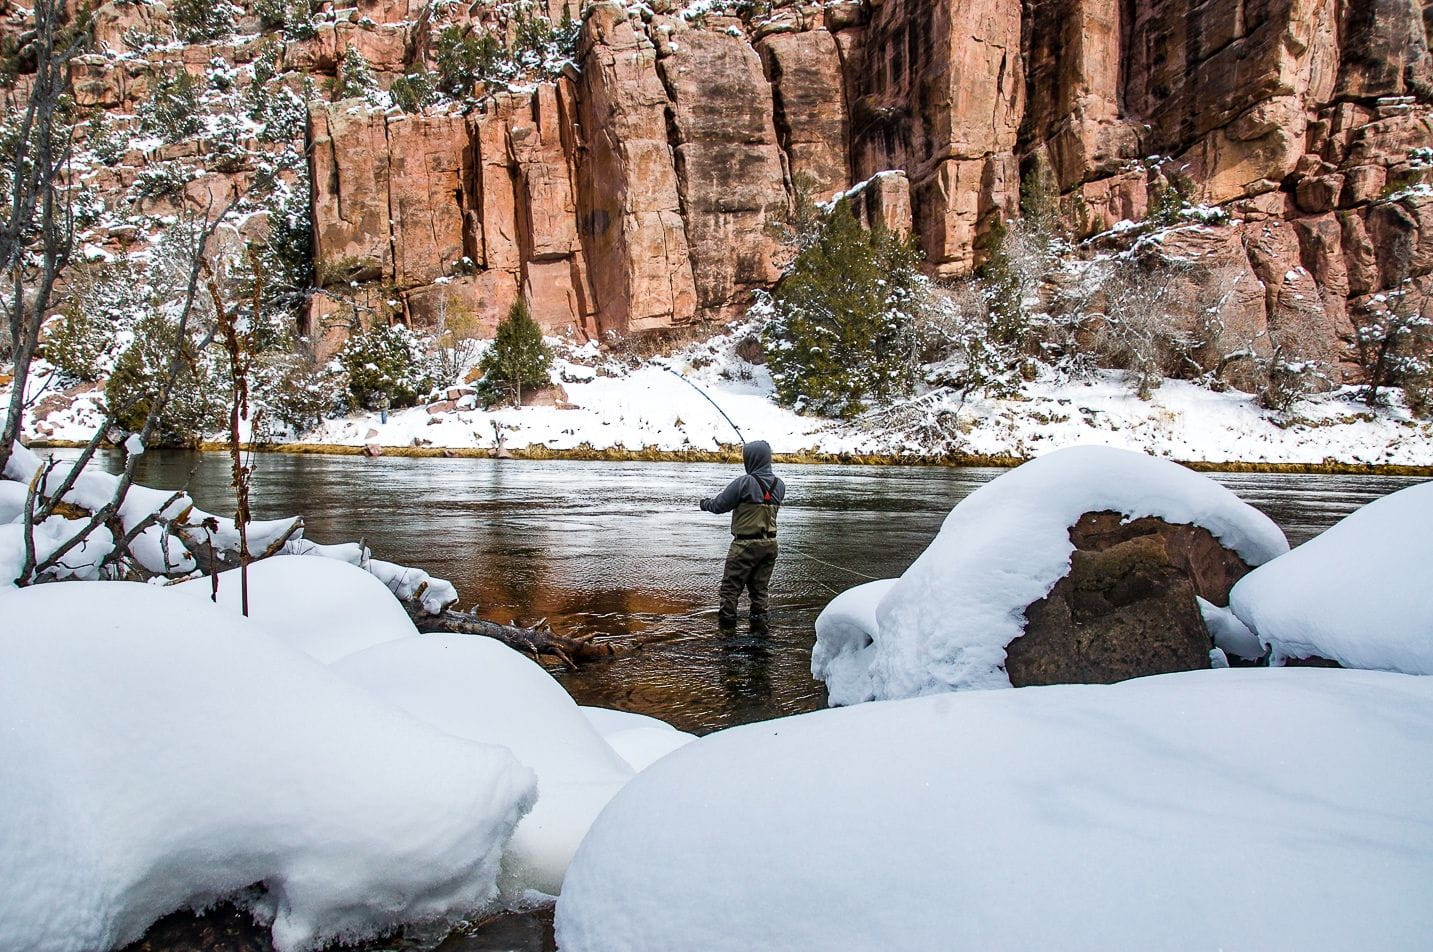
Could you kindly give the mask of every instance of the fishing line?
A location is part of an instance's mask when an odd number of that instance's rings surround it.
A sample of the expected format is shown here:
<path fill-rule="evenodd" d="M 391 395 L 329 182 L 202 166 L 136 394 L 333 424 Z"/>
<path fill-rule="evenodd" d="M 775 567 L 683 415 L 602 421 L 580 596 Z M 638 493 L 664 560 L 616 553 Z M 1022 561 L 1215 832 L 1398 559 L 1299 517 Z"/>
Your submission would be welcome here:
<path fill-rule="evenodd" d="M 707 392 L 677 370 L 664 364 L 658 364 L 691 387 L 713 406 L 722 417 L 732 428 L 742 443 L 746 443 L 745 437 L 735 423 Z M 798 548 L 785 545 L 782 549 L 789 549 L 799 556 L 830 568 L 872 581 L 878 581 L 882 579 L 846 567 L 827 562 Z M 835 589 L 813 576 L 812 580 L 834 594 L 838 594 Z"/>
<path fill-rule="evenodd" d="M 661 365 L 667 371 L 690 386 L 712 405 L 735 432 L 739 439 L 743 444 L 747 442 L 738 427 L 709 394 L 683 374 L 669 366 Z"/>
<path fill-rule="evenodd" d="M 853 569 L 827 562 L 787 543 L 781 546 L 782 551 L 791 550 L 800 556 L 825 566 L 857 576 L 872 581 L 881 581 L 880 577 L 871 576 Z"/>

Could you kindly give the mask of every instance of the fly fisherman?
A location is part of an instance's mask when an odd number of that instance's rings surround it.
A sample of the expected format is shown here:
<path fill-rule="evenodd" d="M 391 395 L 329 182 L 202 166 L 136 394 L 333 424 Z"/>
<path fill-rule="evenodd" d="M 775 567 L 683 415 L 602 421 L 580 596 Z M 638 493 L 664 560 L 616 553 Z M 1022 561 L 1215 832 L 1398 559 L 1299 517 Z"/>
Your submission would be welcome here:
<path fill-rule="evenodd" d="M 750 597 L 750 622 L 753 630 L 765 630 L 768 619 L 768 587 L 778 554 L 776 535 L 777 512 L 785 494 L 785 483 L 772 472 L 770 445 L 760 440 L 743 444 L 743 460 L 746 474 L 732 481 L 717 496 L 700 501 L 700 509 L 717 514 L 732 512 L 731 531 L 733 538 L 727 557 L 720 590 L 719 625 L 728 630 L 736 626 L 738 600 L 744 587 Z"/>

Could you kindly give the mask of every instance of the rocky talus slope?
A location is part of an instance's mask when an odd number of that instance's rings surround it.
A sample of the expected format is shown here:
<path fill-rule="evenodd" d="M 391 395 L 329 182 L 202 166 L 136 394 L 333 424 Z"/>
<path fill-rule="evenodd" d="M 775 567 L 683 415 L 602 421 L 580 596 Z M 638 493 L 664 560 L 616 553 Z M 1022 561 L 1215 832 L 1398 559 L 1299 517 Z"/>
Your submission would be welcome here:
<path fill-rule="evenodd" d="M 280 79 L 309 94 L 306 140 L 318 282 L 332 289 L 368 288 L 412 326 L 430 326 L 456 307 L 491 328 L 521 294 L 544 326 L 597 337 L 731 319 L 778 276 L 781 253 L 772 232 L 799 183 L 821 197 L 868 182 L 856 201 L 865 217 L 915 231 L 933 274 L 959 277 L 982 262 L 993 225 L 1019 209 L 1022 179 L 1048 175 L 1081 237 L 1139 218 L 1176 182 L 1191 202 L 1223 209 L 1210 223 L 1168 232 L 1161 253 L 1210 265 L 1190 293 L 1227 295 L 1226 320 L 1250 337 L 1293 327 L 1334 358 L 1377 293 L 1433 271 L 1433 190 L 1423 182 L 1433 158 L 1433 3 L 1399 0 L 853 0 L 634 7 L 608 0 L 578 10 L 547 0 L 545 14 L 582 17 L 573 60 L 556 76 L 475 91 L 474 98 L 409 114 L 356 100 L 330 101 L 300 78 L 332 76 L 349 47 L 362 53 L 385 90 L 402 74 L 435 66 L 437 29 L 453 22 L 491 28 L 491 5 L 362 0 L 354 11 L 319 8 L 310 37 L 263 36 L 252 11 L 240 8 L 236 39 L 136 49 L 136 38 L 169 16 L 161 3 L 124 2 L 100 7 L 96 34 L 102 50 L 79 63 L 74 80 L 80 104 L 132 115 L 149 94 L 156 70 L 178 66 L 197 76 L 248 65 L 277 41 Z M 253 163 L 217 167 L 203 139 L 128 152 L 119 166 L 96 171 L 90 182 L 112 213 L 147 165 L 184 160 L 197 172 L 170 204 L 197 206 L 253 177 Z M 342 304 L 342 295 L 315 293 L 308 314 L 311 331 L 321 336 Z M 134 235 L 115 225 L 96 242 L 115 251 Z"/>

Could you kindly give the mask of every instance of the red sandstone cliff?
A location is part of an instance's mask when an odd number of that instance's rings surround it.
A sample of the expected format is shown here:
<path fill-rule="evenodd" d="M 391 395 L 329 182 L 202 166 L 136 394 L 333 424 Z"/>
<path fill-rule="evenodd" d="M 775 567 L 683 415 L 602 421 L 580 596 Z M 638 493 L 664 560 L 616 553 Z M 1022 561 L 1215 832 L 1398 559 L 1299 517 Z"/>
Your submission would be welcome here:
<path fill-rule="evenodd" d="M 1170 254 L 1199 257 L 1222 274 L 1246 275 L 1231 319 L 1253 333 L 1295 325 L 1312 330 L 1332 356 L 1371 294 L 1433 271 L 1433 196 L 1419 187 L 1433 139 L 1433 5 L 1407 0 L 855 0 L 821 4 L 786 1 L 764 15 L 683 17 L 604 1 L 587 6 L 574 64 L 558 79 L 482 98 L 479 109 L 413 117 L 355 102 L 311 102 L 308 139 L 318 271 L 322 282 L 378 284 L 416 326 L 455 305 L 492 327 L 521 293 L 544 326 L 590 336 L 653 330 L 732 317 L 778 276 L 771 225 L 786 209 L 798 182 L 824 197 L 885 172 L 863 198 L 863 214 L 915 230 L 934 275 L 962 276 L 979 264 L 993 223 L 1018 211 L 1022 171 L 1049 168 L 1068 218 L 1087 236 L 1143 215 L 1173 169 L 1192 183 L 1192 200 L 1224 208 L 1230 221 L 1170 238 Z M 433 62 L 431 9 L 413 0 L 365 0 L 358 11 L 321 24 L 315 37 L 284 43 L 284 68 L 331 74 L 347 46 L 362 51 L 382 82 Z M 202 73 L 213 59 L 247 62 L 254 42 L 165 49 L 144 60 L 91 57 L 77 66 L 75 83 L 80 103 L 127 111 L 146 94 L 157 60 Z M 99 10 L 98 36 L 115 49 L 155 8 L 109 4 Z M 195 202 L 228 173 L 208 173 L 188 188 Z M 317 294 L 311 313 L 316 329 L 333 301 Z"/>

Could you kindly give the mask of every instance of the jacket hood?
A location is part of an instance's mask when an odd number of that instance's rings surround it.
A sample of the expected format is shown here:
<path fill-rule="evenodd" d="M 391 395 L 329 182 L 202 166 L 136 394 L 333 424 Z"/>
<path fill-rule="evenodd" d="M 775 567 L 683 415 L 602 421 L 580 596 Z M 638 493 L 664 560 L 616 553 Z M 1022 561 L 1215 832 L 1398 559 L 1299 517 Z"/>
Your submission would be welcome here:
<path fill-rule="evenodd" d="M 745 470 L 749 475 L 766 475 L 771 474 L 772 451 L 768 442 L 763 440 L 758 440 L 745 443 L 743 447 L 743 459 Z"/>

